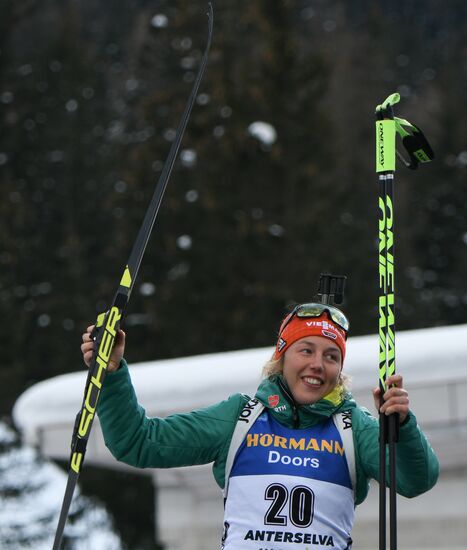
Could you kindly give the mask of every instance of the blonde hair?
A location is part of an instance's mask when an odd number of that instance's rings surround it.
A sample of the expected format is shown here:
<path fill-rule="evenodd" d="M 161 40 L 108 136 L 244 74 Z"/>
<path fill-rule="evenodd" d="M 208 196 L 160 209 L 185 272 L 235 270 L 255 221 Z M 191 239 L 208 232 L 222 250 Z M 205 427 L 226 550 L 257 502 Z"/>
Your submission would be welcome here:
<path fill-rule="evenodd" d="M 274 354 L 269 361 L 267 361 L 262 370 L 263 378 L 270 378 L 270 377 L 283 374 L 284 358 L 284 353 L 278 359 L 274 359 Z M 336 387 L 340 389 L 343 394 L 350 392 L 351 382 L 351 378 L 348 374 L 344 373 L 342 369 L 339 375 L 338 381 Z"/>

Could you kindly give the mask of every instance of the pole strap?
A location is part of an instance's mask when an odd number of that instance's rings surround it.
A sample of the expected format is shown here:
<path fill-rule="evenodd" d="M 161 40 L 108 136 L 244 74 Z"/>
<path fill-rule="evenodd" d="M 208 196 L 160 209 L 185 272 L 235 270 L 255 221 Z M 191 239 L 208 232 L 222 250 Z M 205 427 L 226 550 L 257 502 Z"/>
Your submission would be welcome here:
<path fill-rule="evenodd" d="M 393 115 L 392 110 L 393 106 L 400 101 L 400 94 L 394 92 L 381 104 L 376 107 L 377 129 L 377 172 L 390 171 L 395 171 L 395 157 L 392 164 L 392 145 L 395 149 L 395 139 L 393 139 L 393 133 L 399 135 L 408 158 L 402 154 L 399 150 L 395 150 L 395 153 L 405 166 L 413 170 L 417 169 L 419 164 L 428 163 L 434 159 L 434 152 L 427 139 L 420 128 L 407 120 Z"/>

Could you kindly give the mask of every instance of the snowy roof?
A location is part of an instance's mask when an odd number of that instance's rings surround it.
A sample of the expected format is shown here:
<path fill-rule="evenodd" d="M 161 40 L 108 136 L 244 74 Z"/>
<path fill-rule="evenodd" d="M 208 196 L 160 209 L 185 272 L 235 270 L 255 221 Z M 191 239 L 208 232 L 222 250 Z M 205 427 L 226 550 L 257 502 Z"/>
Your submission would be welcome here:
<path fill-rule="evenodd" d="M 272 348 L 262 348 L 139 363 L 130 366 L 131 375 L 139 401 L 149 415 L 165 415 L 178 411 L 184 411 L 207 405 L 223 399 L 235 392 L 253 393 L 261 378 L 262 367 L 272 354 Z M 467 324 L 408 331 L 398 331 L 396 338 L 397 371 L 403 374 L 406 384 L 416 389 L 421 386 L 430 388 L 443 386 L 451 390 L 445 395 L 439 392 L 436 399 L 445 399 L 447 409 L 451 406 L 453 388 L 465 392 L 467 388 Z M 86 373 L 84 369 L 80 372 L 58 376 L 34 385 L 21 395 L 14 406 L 13 417 L 16 424 L 28 443 L 37 443 L 38 433 L 46 427 L 59 424 L 72 425 L 82 402 Z M 377 335 L 350 337 L 344 368 L 351 375 L 353 392 L 360 403 L 370 407 L 371 399 L 369 389 L 378 383 L 377 366 L 379 347 Z M 430 419 L 431 402 L 427 402 L 421 405 Z M 460 414 L 467 416 L 461 399 Z"/>

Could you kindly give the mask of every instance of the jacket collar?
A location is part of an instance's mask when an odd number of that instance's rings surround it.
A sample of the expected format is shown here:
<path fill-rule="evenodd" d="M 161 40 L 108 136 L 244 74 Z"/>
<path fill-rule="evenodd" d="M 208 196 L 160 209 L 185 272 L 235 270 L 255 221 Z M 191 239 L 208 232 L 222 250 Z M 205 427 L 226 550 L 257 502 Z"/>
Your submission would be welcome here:
<path fill-rule="evenodd" d="M 306 405 L 299 405 L 294 401 L 293 396 L 288 387 L 282 375 L 274 375 L 262 381 L 257 391 L 256 396 L 259 400 L 281 424 L 296 428 L 305 428 L 323 421 L 323 419 L 331 417 L 336 412 L 345 404 L 354 407 L 355 403 L 349 394 L 344 393 L 342 388 L 336 388 L 322 399 L 314 404 Z"/>

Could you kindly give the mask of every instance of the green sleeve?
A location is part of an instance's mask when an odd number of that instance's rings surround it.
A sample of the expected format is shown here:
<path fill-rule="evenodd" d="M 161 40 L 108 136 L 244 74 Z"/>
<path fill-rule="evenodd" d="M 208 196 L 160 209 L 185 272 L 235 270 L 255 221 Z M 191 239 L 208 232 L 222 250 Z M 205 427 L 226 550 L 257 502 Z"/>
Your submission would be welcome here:
<path fill-rule="evenodd" d="M 237 394 L 226 400 L 206 408 L 196 410 L 188 413 L 176 414 L 163 418 L 148 418 L 144 410 L 138 403 L 132 384 L 127 364 L 123 359 L 120 370 L 107 374 L 98 407 L 98 413 L 106 445 L 117 460 L 133 466 L 143 468 L 152 467 L 161 468 L 176 467 L 209 463 L 215 461 L 214 474 L 219 484 L 223 486 L 222 472 L 234 428 L 245 399 L 241 394 Z"/>
<path fill-rule="evenodd" d="M 407 419 L 400 427 L 396 458 L 396 488 L 398 493 L 409 498 L 417 496 L 431 489 L 436 483 L 439 473 L 439 462 L 434 452 L 420 428 L 413 413 L 409 412 Z M 379 481 L 379 422 L 367 411 L 361 408 L 355 408 L 352 419 L 357 469 L 357 505 L 363 501 L 368 491 L 368 479 L 371 478 Z M 387 466 L 386 478 L 389 482 L 389 467 Z"/>

